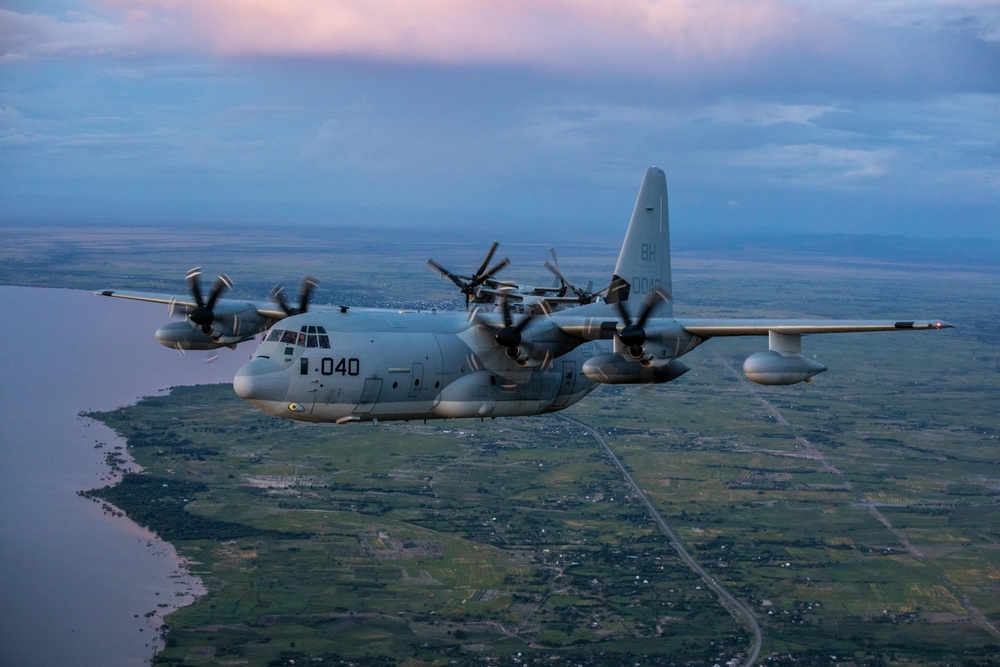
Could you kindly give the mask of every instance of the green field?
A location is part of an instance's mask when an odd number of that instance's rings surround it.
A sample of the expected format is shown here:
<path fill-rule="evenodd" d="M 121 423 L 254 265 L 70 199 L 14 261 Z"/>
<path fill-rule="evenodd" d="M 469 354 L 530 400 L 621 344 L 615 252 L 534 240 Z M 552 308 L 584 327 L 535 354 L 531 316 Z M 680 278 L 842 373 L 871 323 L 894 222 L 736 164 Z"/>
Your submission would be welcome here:
<path fill-rule="evenodd" d="M 171 540 L 205 582 L 208 594 L 168 618 L 167 645 L 158 664 L 471 664 L 723 664 L 746 654 L 751 635 L 682 562 L 591 437 L 556 417 L 355 426 L 314 426 L 276 420 L 255 410 L 224 387 L 184 388 L 99 417 L 124 434 L 144 473 L 97 493 Z M 599 430 L 698 562 L 757 615 L 764 637 L 761 665 L 1000 665 L 1000 276 L 994 267 L 791 252 L 780 262 L 748 259 L 731 253 L 679 253 L 674 264 L 677 316 L 942 317 L 957 325 L 953 331 L 806 337 L 803 351 L 831 367 L 812 384 L 778 388 L 753 386 L 738 371 L 743 358 L 767 345 L 760 339 L 711 341 L 683 359 L 693 370 L 676 382 L 656 387 L 602 388 L 567 413 Z M 242 283 L 264 287 L 275 277 L 291 281 L 299 264 L 358 304 L 455 298 L 423 265 L 428 255 L 461 269 L 481 261 L 481 248 L 399 243 L 381 267 L 343 250 L 324 266 L 314 248 L 270 257 Z M 115 287 L 177 288 L 182 279 L 156 277 L 191 255 L 180 245 L 145 258 L 122 254 Z M 617 251 L 568 246 L 559 256 L 563 268 L 582 281 L 605 275 Z M 87 247 L 67 242 L 66 263 L 80 287 L 115 279 L 116 269 L 85 272 L 100 242 Z M 547 248 L 519 246 L 511 252 L 543 261 Z M 39 276 L 54 250 L 38 250 Z M 30 271 L 24 262 L 6 270 L 12 275 Z"/>

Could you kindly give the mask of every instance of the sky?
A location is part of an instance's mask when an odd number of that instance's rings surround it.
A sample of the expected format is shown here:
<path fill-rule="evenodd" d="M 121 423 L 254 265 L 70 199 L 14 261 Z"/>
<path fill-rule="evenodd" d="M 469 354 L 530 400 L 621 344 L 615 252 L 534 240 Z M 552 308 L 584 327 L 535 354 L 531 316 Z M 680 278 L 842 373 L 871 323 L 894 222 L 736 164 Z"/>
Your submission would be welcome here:
<path fill-rule="evenodd" d="M 381 228 L 429 226 L 511 233 L 580 234 L 624 228 L 645 169 L 654 164 L 667 172 L 673 231 L 710 237 L 818 233 L 1000 239 L 1000 2 L 993 0 L 295 0 L 4 0 L 0 5 L 0 221 L 106 223 L 153 221 L 301 223 Z"/>

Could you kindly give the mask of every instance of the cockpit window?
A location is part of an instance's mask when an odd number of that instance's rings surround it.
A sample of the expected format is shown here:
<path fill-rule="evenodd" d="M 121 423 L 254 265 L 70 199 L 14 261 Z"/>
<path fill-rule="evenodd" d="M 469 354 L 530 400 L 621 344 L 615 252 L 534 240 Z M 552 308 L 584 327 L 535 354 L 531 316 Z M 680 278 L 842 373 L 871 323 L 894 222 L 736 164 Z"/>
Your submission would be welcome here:
<path fill-rule="evenodd" d="M 329 338 L 324 327 L 320 326 L 303 326 L 301 332 L 289 330 L 273 329 L 266 338 L 266 342 L 278 342 L 290 345 L 297 345 L 301 347 L 331 349 Z"/>

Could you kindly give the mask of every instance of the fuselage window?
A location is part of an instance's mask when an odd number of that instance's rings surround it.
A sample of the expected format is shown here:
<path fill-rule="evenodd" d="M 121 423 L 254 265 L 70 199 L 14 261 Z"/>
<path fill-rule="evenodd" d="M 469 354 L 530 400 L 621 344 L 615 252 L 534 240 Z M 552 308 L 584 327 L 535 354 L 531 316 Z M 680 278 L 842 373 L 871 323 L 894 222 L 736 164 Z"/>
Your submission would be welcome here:
<path fill-rule="evenodd" d="M 279 330 L 275 329 L 277 330 L 272 330 L 267 339 L 268 342 L 279 341 L 284 332 L 283 330 Z"/>
<path fill-rule="evenodd" d="M 326 335 L 319 335 L 319 347 L 329 349 L 330 347 L 329 337 Z M 317 327 L 321 329 L 323 327 Z"/>
<path fill-rule="evenodd" d="M 297 335 L 294 331 L 289 330 L 284 332 L 281 338 L 282 343 L 294 345 L 296 341 Z"/>

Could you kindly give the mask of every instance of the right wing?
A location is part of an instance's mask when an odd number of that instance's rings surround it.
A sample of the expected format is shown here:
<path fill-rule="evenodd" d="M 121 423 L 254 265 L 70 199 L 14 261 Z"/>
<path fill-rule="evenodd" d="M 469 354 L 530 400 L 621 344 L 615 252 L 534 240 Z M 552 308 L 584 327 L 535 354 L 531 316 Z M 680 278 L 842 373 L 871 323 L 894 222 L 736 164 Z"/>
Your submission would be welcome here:
<path fill-rule="evenodd" d="M 186 314 L 197 308 L 197 304 L 192 300 L 190 295 L 179 296 L 168 294 L 134 291 L 110 290 L 94 291 L 95 295 L 147 302 L 164 304 L 170 306 L 180 312 Z M 215 309 L 221 313 L 243 311 L 251 308 L 265 318 L 276 321 L 287 317 L 286 313 L 271 302 L 263 301 L 250 301 L 227 299 L 218 299 Z"/>

